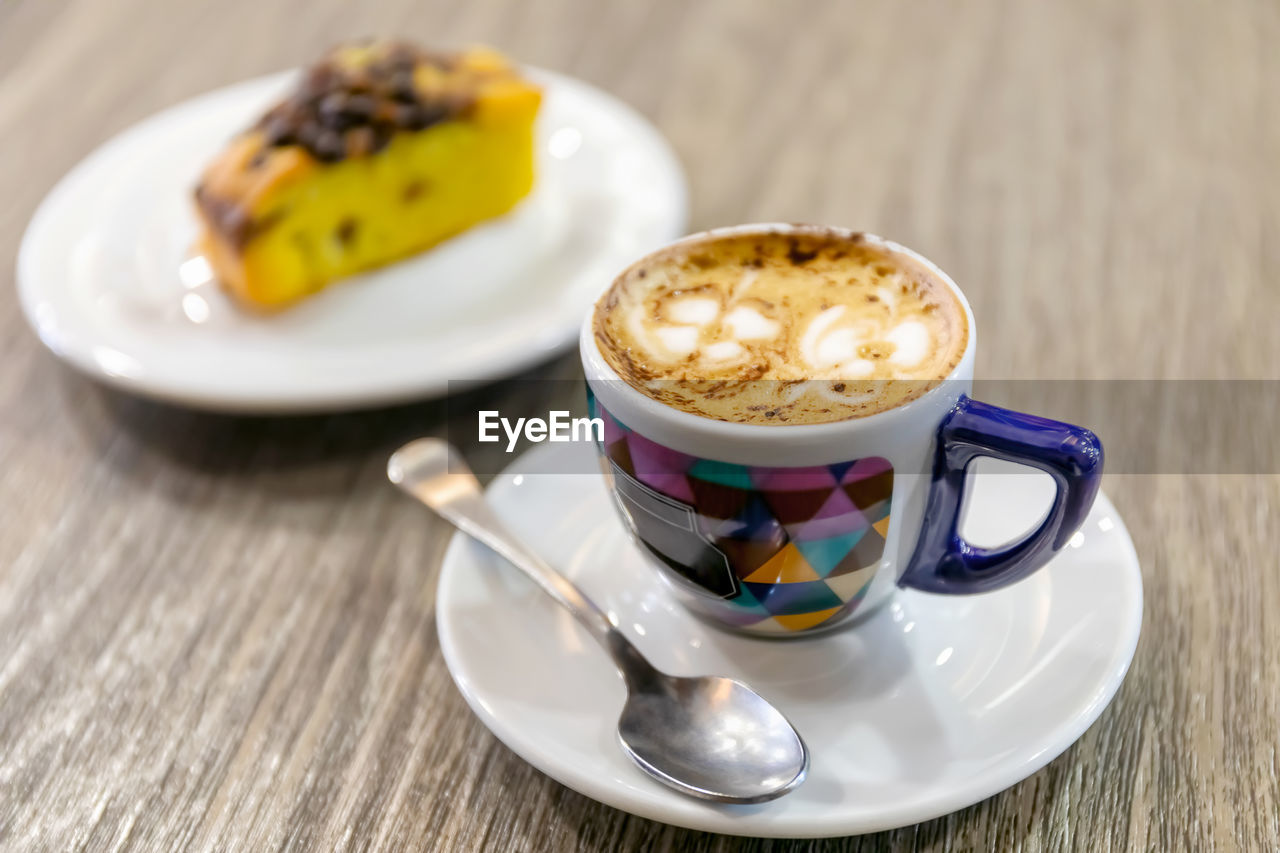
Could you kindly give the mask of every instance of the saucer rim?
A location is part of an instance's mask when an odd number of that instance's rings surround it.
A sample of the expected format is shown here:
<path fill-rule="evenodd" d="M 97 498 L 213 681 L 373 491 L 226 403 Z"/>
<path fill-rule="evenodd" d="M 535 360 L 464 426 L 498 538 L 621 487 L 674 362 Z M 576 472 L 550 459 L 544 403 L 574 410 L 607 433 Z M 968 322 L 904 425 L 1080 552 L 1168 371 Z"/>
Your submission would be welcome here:
<path fill-rule="evenodd" d="M 1140 562 L 1127 525 L 1107 495 L 1100 490 L 1089 517 L 1101 511 L 1113 520 L 1111 541 L 1120 547 L 1126 570 L 1115 582 L 1124 585 L 1129 602 L 1128 618 L 1108 662 L 1106 677 L 1068 720 L 1052 730 L 1036 751 L 1019 759 L 1004 762 L 937 796 L 918 800 L 898 808 L 880 809 L 872 815 L 805 821 L 804 829 L 779 814 L 775 825 L 765 810 L 785 804 L 785 799 L 762 807 L 723 806 L 695 801 L 684 803 L 677 793 L 660 790 L 656 799 L 632 800 L 626 788 L 598 778 L 572 763 L 554 764 L 526 746 L 516 726 L 490 712 L 459 657 L 447 595 L 441 593 L 450 585 L 465 551 L 484 552 L 484 548 L 460 533 L 454 533 L 442 557 L 437 584 L 435 614 L 438 640 L 447 669 L 471 711 L 499 741 L 543 774 L 590 799 L 636 816 L 687 829 L 746 837 L 803 839 L 859 835 L 895 829 L 942 817 L 986 800 L 1038 772 L 1080 739 L 1115 697 L 1130 668 L 1140 639 L 1144 601 Z M 556 470 L 538 457 L 566 450 L 554 445 L 538 445 L 517 458 L 488 484 L 486 495 L 514 488 L 513 477 L 525 470 Z M 898 590 L 901 595 L 924 596 L 928 593 Z M 669 810 L 678 802 L 689 808 Z M 1001 595 L 1001 589 L 986 595 Z"/>

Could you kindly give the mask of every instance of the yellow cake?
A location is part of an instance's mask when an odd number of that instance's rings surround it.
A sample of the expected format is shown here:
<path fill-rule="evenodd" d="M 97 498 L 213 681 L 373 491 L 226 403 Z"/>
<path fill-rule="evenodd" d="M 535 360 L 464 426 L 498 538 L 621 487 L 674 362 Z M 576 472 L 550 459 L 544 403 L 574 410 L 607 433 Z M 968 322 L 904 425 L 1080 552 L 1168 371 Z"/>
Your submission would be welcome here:
<path fill-rule="evenodd" d="M 283 307 L 337 279 L 411 255 L 509 210 L 530 191 L 534 179 L 533 126 L 542 95 L 499 54 L 480 47 L 449 55 L 429 53 L 401 43 L 378 42 L 337 48 L 307 73 L 295 92 L 234 141 L 208 166 L 194 194 L 203 228 L 201 248 L 223 285 L 246 303 L 263 308 Z"/>

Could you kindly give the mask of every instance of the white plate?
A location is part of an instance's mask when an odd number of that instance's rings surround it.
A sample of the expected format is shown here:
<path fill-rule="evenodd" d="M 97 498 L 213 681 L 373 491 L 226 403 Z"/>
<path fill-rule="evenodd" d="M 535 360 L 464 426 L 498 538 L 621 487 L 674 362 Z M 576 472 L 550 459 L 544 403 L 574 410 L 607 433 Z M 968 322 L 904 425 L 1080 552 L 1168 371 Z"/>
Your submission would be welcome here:
<path fill-rule="evenodd" d="M 188 263 L 197 228 L 189 197 L 202 168 L 235 132 L 249 125 L 293 84 L 294 71 L 249 81 L 201 96 L 154 115 L 103 145 L 66 175 L 39 207 L 23 239 L 18 262 L 19 291 L 28 320 L 51 350 L 85 372 L 129 391 L 190 405 L 223 410 L 281 412 L 366 406 L 441 394 L 450 380 L 495 378 L 534 364 L 572 343 L 583 313 L 613 275 L 637 257 L 684 233 L 687 191 L 678 161 L 657 131 L 627 105 L 579 81 L 536 69 L 530 75 L 546 88 L 538 126 L 538 179 L 534 192 L 507 217 L 484 224 L 420 256 L 335 285 L 280 315 L 265 317 L 242 312 L 211 282 L 201 258 Z"/>
<path fill-rule="evenodd" d="M 810 639 L 772 641 L 727 634 L 692 618 L 671 599 L 625 535 L 598 475 L 527 473 L 582 470 L 583 444 L 537 447 L 495 480 L 488 493 L 499 514 L 542 555 L 580 584 L 660 667 L 679 674 L 723 674 L 743 679 L 778 706 L 797 726 L 813 751 L 811 773 L 801 788 L 777 801 L 759 806 L 718 806 L 682 797 L 651 780 L 629 762 L 616 743 L 615 724 L 625 696 L 622 681 L 588 635 L 517 572 L 471 541 L 456 537 L 446 553 L 438 586 L 437 626 L 446 663 L 472 710 L 505 744 L 540 770 L 589 797 L 642 817 L 695 829 L 751 836 L 808 837 L 858 834 L 903 826 L 943 815 L 991 796 L 1043 767 L 1078 738 L 1109 703 L 1125 675 L 1139 636 L 1143 595 L 1137 557 L 1123 523 L 1107 498 L 1100 496 L 1081 533 L 1046 569 L 1015 585 L 987 595 L 950 597 L 904 592 L 853 629 Z M 975 491 L 966 536 L 997 542 L 1007 512 L 1031 523 L 1044 495 L 1040 478 L 1014 474 L 983 479 Z"/>

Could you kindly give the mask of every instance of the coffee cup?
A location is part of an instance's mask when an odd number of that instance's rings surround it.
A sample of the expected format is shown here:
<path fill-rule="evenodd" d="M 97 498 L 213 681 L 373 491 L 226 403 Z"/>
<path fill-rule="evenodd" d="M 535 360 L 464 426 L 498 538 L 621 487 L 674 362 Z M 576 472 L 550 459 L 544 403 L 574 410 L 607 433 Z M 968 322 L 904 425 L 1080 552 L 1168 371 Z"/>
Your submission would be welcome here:
<path fill-rule="evenodd" d="M 961 289 L 939 268 L 912 250 L 876 236 L 821 226 L 762 224 L 713 230 L 688 237 L 637 262 L 619 276 L 583 322 L 579 343 L 592 415 L 603 420 L 600 460 L 616 507 L 630 534 L 678 599 L 694 613 L 725 628 L 768 637 L 802 636 L 854 623 L 905 587 L 940 594 L 981 594 L 1016 582 L 1045 565 L 1081 526 L 1098 491 L 1103 465 L 1103 446 L 1090 430 L 971 399 L 977 327 Z M 959 530 L 971 462 L 982 455 L 1019 463 L 1049 474 L 1055 495 L 1044 520 L 1017 541 L 992 549 L 965 542 Z M 754 334 L 727 342 L 716 337 L 744 328 Z"/>

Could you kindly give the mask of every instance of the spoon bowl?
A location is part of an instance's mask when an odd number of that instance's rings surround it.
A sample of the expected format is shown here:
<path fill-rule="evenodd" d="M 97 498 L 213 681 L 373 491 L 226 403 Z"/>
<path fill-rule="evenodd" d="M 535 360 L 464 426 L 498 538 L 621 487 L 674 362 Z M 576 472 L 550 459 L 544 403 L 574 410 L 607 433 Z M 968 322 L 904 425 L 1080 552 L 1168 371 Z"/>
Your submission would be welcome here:
<path fill-rule="evenodd" d="M 651 684 L 630 693 L 619 720 L 618 735 L 624 750 L 646 772 L 668 785 L 698 798 L 739 803 L 761 803 L 781 796 L 802 783 L 808 770 L 808 751 L 796 731 L 778 710 L 741 682 L 723 677 L 676 677 L 661 673 Z"/>

